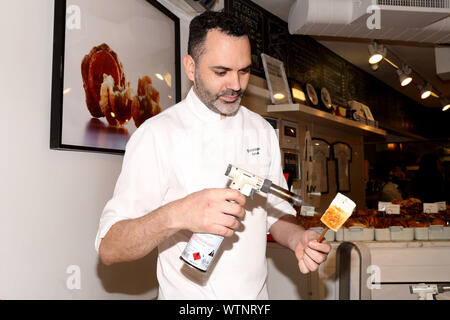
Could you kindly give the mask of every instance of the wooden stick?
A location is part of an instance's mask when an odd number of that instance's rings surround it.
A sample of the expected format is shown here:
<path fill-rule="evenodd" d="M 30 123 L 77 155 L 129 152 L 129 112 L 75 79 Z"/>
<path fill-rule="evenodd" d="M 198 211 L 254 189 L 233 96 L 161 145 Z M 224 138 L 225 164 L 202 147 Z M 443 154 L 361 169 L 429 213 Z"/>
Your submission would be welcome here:
<path fill-rule="evenodd" d="M 322 232 L 320 236 L 317 241 L 320 243 L 324 240 L 326 232 L 330 229 L 327 227 L 325 227 Z"/>

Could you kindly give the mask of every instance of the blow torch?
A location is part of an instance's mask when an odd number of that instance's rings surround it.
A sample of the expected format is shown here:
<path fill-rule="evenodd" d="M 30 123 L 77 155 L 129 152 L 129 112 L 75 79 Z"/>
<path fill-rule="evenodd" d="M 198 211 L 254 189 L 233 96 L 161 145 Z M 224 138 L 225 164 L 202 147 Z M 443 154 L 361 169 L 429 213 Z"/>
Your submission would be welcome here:
<path fill-rule="evenodd" d="M 301 197 L 277 185 L 272 183 L 269 179 L 265 179 L 233 165 L 229 164 L 227 169 L 225 175 L 232 179 L 230 188 L 238 190 L 243 194 L 253 199 L 255 191 L 260 191 L 266 193 L 270 193 L 291 203 L 292 205 L 301 206 L 303 201 Z M 189 265 L 201 271 L 206 272 L 211 264 L 224 238 L 220 235 L 200 233 L 194 233 L 189 241 L 180 258 Z"/>

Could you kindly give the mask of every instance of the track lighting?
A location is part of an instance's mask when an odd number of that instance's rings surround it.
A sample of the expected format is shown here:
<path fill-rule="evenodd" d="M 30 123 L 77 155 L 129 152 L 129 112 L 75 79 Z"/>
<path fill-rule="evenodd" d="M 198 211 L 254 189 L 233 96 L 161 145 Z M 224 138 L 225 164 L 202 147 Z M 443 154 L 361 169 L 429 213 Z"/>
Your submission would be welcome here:
<path fill-rule="evenodd" d="M 369 52 L 370 53 L 369 62 L 372 70 L 374 71 L 378 70 L 379 66 L 382 61 L 385 61 L 396 70 L 401 86 L 404 87 L 410 84 L 413 80 L 412 73 L 412 69 L 407 65 L 403 62 L 401 67 L 396 63 L 401 60 L 396 55 L 391 52 L 390 53 L 395 59 L 391 60 L 387 56 L 388 51 L 386 46 L 380 44 L 373 40 L 368 46 Z M 429 98 L 431 96 L 435 98 L 440 98 L 441 94 L 437 91 L 433 89 L 430 83 L 426 82 L 425 78 L 419 74 L 415 70 L 414 77 L 418 76 L 425 83 L 417 86 L 420 91 L 420 95 L 422 100 Z M 442 111 L 450 110 L 450 100 L 445 97 L 441 99 L 442 106 Z"/>
<path fill-rule="evenodd" d="M 450 103 L 449 99 L 445 98 L 441 99 L 441 101 L 443 106 L 442 111 L 448 111 L 446 110 L 450 109 Z"/>
<path fill-rule="evenodd" d="M 379 63 L 374 63 L 376 64 L 370 64 L 370 66 L 374 72 L 375 71 L 378 70 L 379 66 Z"/>
<path fill-rule="evenodd" d="M 407 65 L 403 65 L 402 68 L 397 70 L 397 74 L 398 74 L 401 86 L 406 86 L 411 83 L 413 79 L 410 74 L 411 74 L 412 70 Z"/>
<path fill-rule="evenodd" d="M 419 85 L 420 95 L 421 95 L 421 99 L 427 99 L 431 94 L 431 89 L 432 91 L 431 85 L 427 83 L 428 84 L 423 85 Z"/>
<path fill-rule="evenodd" d="M 369 52 L 370 54 L 369 63 L 373 65 L 374 64 L 380 63 L 386 55 L 387 53 L 387 48 L 382 45 L 375 42 L 374 42 L 370 44 L 369 45 Z"/>

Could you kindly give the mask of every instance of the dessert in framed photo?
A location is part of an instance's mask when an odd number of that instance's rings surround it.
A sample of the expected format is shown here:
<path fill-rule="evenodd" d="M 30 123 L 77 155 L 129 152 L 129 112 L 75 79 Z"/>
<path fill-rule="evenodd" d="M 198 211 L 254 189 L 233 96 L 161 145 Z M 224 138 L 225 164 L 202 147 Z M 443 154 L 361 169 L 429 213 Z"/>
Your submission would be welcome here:
<path fill-rule="evenodd" d="M 129 139 L 135 130 L 145 121 L 181 100 L 180 79 L 179 18 L 156 0 L 132 0 L 128 1 L 112 0 L 57 0 L 55 4 L 51 122 L 50 149 L 91 151 L 122 154 Z"/>

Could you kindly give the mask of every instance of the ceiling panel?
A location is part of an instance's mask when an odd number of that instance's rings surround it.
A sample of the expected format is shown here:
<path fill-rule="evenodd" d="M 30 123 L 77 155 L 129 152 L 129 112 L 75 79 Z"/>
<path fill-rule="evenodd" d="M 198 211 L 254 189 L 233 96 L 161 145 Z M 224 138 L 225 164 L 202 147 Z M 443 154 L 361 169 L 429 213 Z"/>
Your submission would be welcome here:
<path fill-rule="evenodd" d="M 374 72 L 368 63 L 368 44 L 372 39 L 351 39 L 351 31 L 347 32 L 349 38 L 317 37 L 313 37 L 319 42 L 349 62 L 371 74 L 400 92 L 408 96 L 426 107 L 441 107 L 441 102 L 437 99 L 432 97 L 426 100 L 421 100 L 416 85 L 423 81 L 414 82 L 405 88 L 400 86 L 397 74 L 393 68 L 384 61 L 378 70 Z M 392 33 L 392 30 L 385 28 L 386 35 L 391 32 L 392 41 L 385 41 L 391 51 L 403 61 L 410 65 L 410 67 L 424 77 L 440 92 L 445 96 L 450 97 L 450 81 L 442 81 L 436 74 L 436 69 L 434 53 L 434 48 L 430 45 L 404 42 L 418 36 L 422 39 L 435 37 L 435 31 L 425 30 L 418 34 L 417 32 L 409 33 L 406 30 L 404 34 Z M 296 0 L 253 0 L 253 2 L 276 15 L 287 22 L 290 7 Z M 415 16 L 411 19 L 416 19 L 418 24 L 422 24 L 426 16 Z M 401 25 L 402 21 L 398 20 L 396 23 Z M 395 15 L 389 18 L 396 20 Z M 388 54 L 388 58 L 395 59 Z M 345 31 L 345 27 L 341 30 Z"/>

